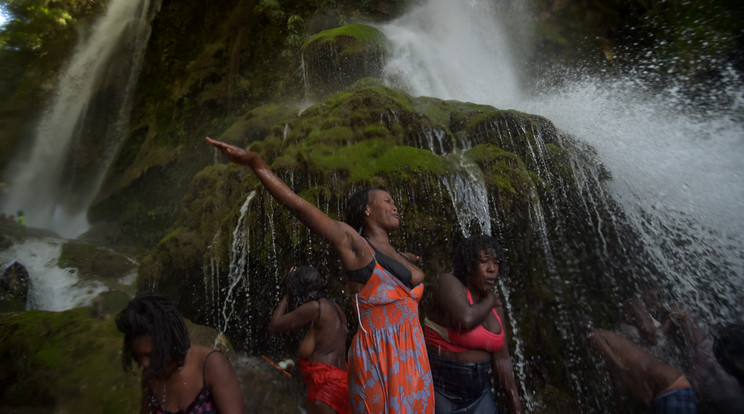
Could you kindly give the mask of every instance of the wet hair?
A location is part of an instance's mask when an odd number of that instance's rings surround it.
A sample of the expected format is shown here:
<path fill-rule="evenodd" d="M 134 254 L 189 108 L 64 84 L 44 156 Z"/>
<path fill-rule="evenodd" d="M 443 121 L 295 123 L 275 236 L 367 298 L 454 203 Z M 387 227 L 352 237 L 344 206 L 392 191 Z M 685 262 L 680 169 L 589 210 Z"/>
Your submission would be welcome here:
<path fill-rule="evenodd" d="M 117 328 L 125 335 L 123 347 L 123 366 L 126 371 L 130 369 L 132 357 L 131 352 L 131 344 L 134 339 L 146 335 L 151 335 L 153 344 L 150 369 L 157 375 L 165 375 L 165 367 L 168 362 L 169 358 L 177 362 L 178 366 L 182 366 L 191 343 L 186 325 L 182 316 L 172 301 L 166 297 L 154 294 L 143 294 L 131 300 L 126 308 L 119 313 L 116 318 Z"/>
<path fill-rule="evenodd" d="M 345 222 L 360 233 L 363 231 L 365 215 L 364 213 L 365 207 L 369 204 L 370 194 L 378 189 L 369 187 L 357 191 L 350 196 L 345 214 Z"/>
<path fill-rule="evenodd" d="M 738 322 L 726 325 L 721 330 L 714 343 L 714 353 L 721 366 L 738 380 L 740 384 L 744 385 L 744 322 Z"/>
<path fill-rule="evenodd" d="M 480 258 L 480 252 L 484 250 L 489 253 L 493 254 L 500 262 L 499 273 L 501 274 L 502 270 L 505 266 L 505 262 L 502 249 L 496 238 L 488 235 L 477 235 L 462 240 L 456 248 L 453 260 L 453 273 L 464 285 L 468 285 L 473 272 Z"/>
<path fill-rule="evenodd" d="M 325 296 L 325 281 L 314 267 L 310 266 L 302 266 L 290 271 L 287 276 L 287 293 L 290 309 L 295 309 L 308 301 L 317 300 Z"/>

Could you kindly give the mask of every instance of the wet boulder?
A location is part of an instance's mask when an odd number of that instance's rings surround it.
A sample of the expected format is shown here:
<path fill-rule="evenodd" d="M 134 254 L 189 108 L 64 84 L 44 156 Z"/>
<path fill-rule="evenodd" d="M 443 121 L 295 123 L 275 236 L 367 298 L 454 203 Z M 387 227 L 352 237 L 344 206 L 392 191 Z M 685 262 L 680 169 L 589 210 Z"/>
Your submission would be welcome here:
<path fill-rule="evenodd" d="M 351 24 L 328 30 L 323 31 L 309 38 L 302 47 L 303 59 L 303 72 L 307 91 L 311 98 L 318 98 L 337 92 L 363 78 L 368 77 L 380 78 L 385 61 L 388 40 L 383 33 L 374 27 L 362 24 Z"/>
<path fill-rule="evenodd" d="M 0 312 L 25 311 L 26 305 L 31 285 L 29 274 L 24 265 L 17 261 L 16 259 L 5 264 L 0 272 Z"/>

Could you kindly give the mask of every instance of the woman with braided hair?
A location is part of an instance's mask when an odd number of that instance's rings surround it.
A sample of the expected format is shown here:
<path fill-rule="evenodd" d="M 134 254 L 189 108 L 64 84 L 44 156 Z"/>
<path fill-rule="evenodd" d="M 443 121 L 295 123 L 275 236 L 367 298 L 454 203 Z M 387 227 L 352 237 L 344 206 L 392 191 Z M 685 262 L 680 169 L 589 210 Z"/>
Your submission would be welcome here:
<path fill-rule="evenodd" d="M 244 410 L 244 401 L 238 378 L 229 360 L 219 351 L 203 346 L 191 344 L 185 322 L 172 301 L 162 296 L 151 294 L 144 294 L 131 300 L 126 308 L 116 316 L 117 328 L 124 334 L 123 349 L 123 365 L 125 370 L 129 370 L 133 359 L 142 369 L 142 395 L 141 414 L 180 413 L 186 414 L 201 413 L 242 414 Z"/>

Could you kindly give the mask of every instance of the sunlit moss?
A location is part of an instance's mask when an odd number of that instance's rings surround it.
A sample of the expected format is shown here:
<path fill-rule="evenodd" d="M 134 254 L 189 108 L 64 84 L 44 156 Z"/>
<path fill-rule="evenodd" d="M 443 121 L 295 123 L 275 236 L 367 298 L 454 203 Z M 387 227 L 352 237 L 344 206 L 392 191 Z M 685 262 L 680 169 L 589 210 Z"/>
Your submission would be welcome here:
<path fill-rule="evenodd" d="M 371 41 L 384 46 L 387 39 L 380 30 L 372 26 L 361 24 L 351 24 L 322 31 L 310 37 L 304 42 L 303 47 L 304 48 L 311 44 L 316 43 L 322 44 L 329 43 L 336 43 L 338 37 L 343 36 L 353 37 L 356 41 L 362 43 Z M 343 51 L 343 53 L 354 53 L 360 50 L 352 45 L 349 48 Z"/>

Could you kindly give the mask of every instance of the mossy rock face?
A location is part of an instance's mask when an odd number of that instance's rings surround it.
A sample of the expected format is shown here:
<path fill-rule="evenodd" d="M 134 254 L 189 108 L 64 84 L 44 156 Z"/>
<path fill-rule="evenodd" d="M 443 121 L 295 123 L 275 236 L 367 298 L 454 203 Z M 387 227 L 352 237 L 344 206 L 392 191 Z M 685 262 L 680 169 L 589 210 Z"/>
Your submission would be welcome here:
<path fill-rule="evenodd" d="M 387 53 L 388 41 L 382 32 L 371 26 L 360 24 L 353 24 L 323 31 L 309 38 L 302 47 L 304 73 L 310 99 L 326 96 L 342 89 L 365 77 L 380 77 Z"/>
<path fill-rule="evenodd" d="M 130 413 L 138 410 L 140 390 L 138 376 L 122 371 L 121 358 L 122 336 L 117 330 L 112 319 L 102 321 L 92 316 L 90 308 L 81 308 L 58 313 L 37 311 L 0 315 L 0 360 L 2 377 L 1 401 L 10 407 L 33 407 L 58 412 L 87 412 Z"/>
<path fill-rule="evenodd" d="M 114 282 L 134 271 L 137 265 L 133 260 L 111 249 L 82 242 L 76 241 L 68 241 L 62 247 L 61 253 L 58 259 L 58 266 L 61 268 L 76 268 L 78 271 L 78 276 L 83 279 L 91 279 Z"/>
<path fill-rule="evenodd" d="M 78 308 L 62 312 L 33 311 L 0 314 L 0 407 L 9 412 L 27 413 L 36 412 L 123 413 L 138 412 L 141 399 L 139 370 L 124 372 L 121 355 L 123 335 L 117 330 L 114 317 L 102 317 L 89 308 Z M 212 328 L 185 320 L 192 343 L 217 348 L 227 355 L 238 374 L 245 400 L 250 412 L 297 412 L 298 402 L 302 400 L 304 389 L 300 382 L 290 380 L 263 360 L 236 354 L 230 340 Z"/>
<path fill-rule="evenodd" d="M 285 126 L 288 121 L 296 117 L 299 109 L 288 106 L 272 104 L 260 106 L 249 111 L 233 123 L 218 139 L 222 141 L 243 147 L 246 146 L 252 142 L 261 140 L 270 135 L 278 136 L 282 136 L 286 130 Z"/>

